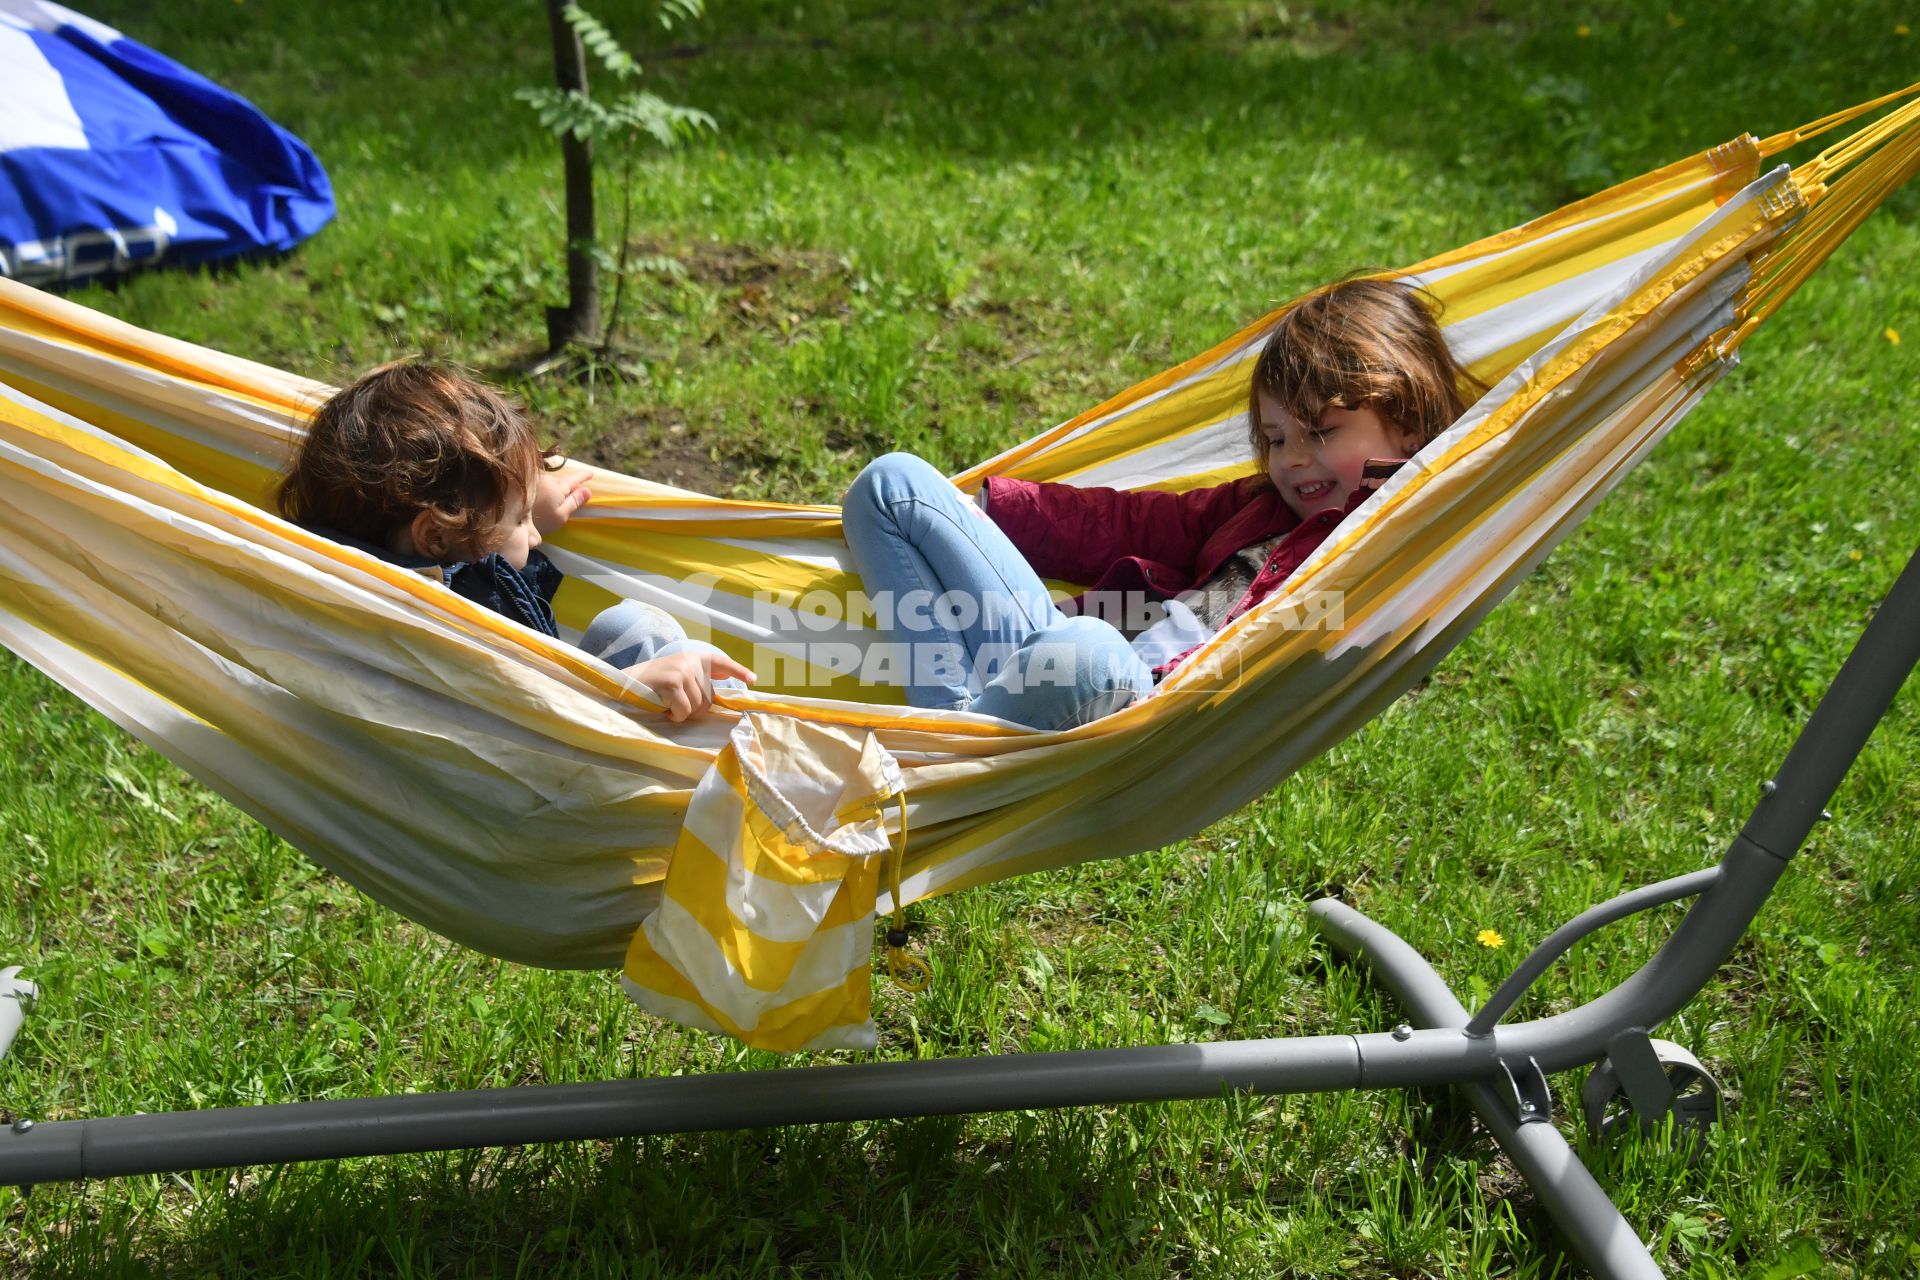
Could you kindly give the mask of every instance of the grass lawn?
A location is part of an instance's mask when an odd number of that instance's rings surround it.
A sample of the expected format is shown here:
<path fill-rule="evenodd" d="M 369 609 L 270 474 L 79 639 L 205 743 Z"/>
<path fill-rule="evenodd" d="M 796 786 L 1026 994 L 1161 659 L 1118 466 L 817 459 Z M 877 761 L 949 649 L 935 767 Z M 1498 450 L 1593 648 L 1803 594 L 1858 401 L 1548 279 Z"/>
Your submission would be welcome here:
<path fill-rule="evenodd" d="M 714 492 L 829 501 L 867 456 L 897 445 L 956 467 L 1039 430 L 1206 346 L 1290 295 L 1359 266 L 1411 263 L 1740 132 L 1772 133 L 1916 79 L 1905 3 L 1693 2 L 1046 0 L 987 6 L 715 0 L 715 13 L 650 52 L 651 11 L 631 1 L 595 11 L 635 42 L 657 90 L 719 119 L 711 142 L 641 162 L 634 240 L 680 265 L 630 286 L 627 376 L 520 388 L 568 447 L 597 461 Z M 1745 350 L 1746 363 L 1419 690 L 1262 801 L 1174 848 L 936 899 L 915 909 L 939 977 L 926 995 L 880 997 L 884 1058 L 1385 1029 L 1397 1011 L 1310 936 L 1302 903 L 1332 885 L 1410 939 L 1476 1000 L 1563 918 L 1627 886 L 1704 866 L 1722 850 L 1919 534 L 1920 191 L 1899 192 Z M 886 1123 L 342 1162 L 0 1191 L 0 1271 L 25 1277 L 718 1275 L 1557 1276 L 1575 1268 L 1518 1177 L 1441 1095 L 1365 1093 Z M 0 963 L 25 963 L 44 995 L 0 1073 L 0 1112 L 47 1119 L 312 1098 L 775 1066 L 775 1060 L 644 1018 L 603 974 L 536 972 L 456 949 L 343 886 L 16 659 L 0 655 Z M 559 151 L 511 92 L 550 73 L 545 21 L 537 4 L 96 0 L 88 12 L 239 90 L 313 144 L 334 177 L 341 218 L 286 260 L 207 274 L 155 273 L 79 300 L 154 329 L 329 380 L 420 350 L 502 372 L 535 351 L 560 285 Z M 1920 1080 L 1910 1049 L 1920 992 L 1920 697 L 1906 691 L 1718 984 L 1664 1029 L 1719 1073 L 1732 1105 L 1706 1157 L 1690 1167 L 1651 1141 L 1584 1150 L 1599 1177 L 1677 1275 L 1892 1276 L 1920 1273 Z M 1534 1013 L 1592 997 L 1653 951 L 1671 910 L 1579 949 L 1536 989 Z M 1555 1080 L 1570 1131 L 1580 1077 Z"/>

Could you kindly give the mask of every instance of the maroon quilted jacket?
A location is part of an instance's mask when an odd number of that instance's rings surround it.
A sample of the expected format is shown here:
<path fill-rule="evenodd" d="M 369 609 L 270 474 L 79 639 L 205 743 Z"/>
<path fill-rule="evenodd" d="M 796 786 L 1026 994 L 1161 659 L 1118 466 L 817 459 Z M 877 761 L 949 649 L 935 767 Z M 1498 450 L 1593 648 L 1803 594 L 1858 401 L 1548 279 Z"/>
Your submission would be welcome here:
<path fill-rule="evenodd" d="M 1090 488 L 990 476 L 986 481 L 987 513 L 1042 576 L 1092 584 L 1092 592 L 1141 592 L 1154 599 L 1167 599 L 1206 582 L 1232 553 L 1276 535 L 1283 535 L 1242 599 L 1233 606 L 1227 620 L 1237 618 L 1273 593 L 1398 462 L 1369 466 L 1367 486 L 1355 490 L 1341 509 L 1326 509 L 1301 522 L 1263 474 L 1184 493 Z"/>

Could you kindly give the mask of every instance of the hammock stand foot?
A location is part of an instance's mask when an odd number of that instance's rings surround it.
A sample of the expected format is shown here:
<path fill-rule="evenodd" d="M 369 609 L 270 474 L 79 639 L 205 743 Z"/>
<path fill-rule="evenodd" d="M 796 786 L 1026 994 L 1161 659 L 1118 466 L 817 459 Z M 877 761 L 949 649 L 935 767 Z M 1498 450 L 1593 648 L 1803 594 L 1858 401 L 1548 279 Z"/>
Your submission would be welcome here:
<path fill-rule="evenodd" d="M 1598 1280 L 1655 1280 L 1663 1274 L 1638 1235 L 1551 1122 L 1551 1092 L 1536 1062 L 1528 1060 L 1517 1069 L 1508 1065 L 1499 1087 L 1480 1080 L 1454 1086 L 1519 1170 L 1584 1265 Z M 1364 961 L 1419 1027 L 1465 1030 L 1470 1015 L 1428 962 L 1398 935 L 1334 899 L 1314 901 L 1309 908 L 1323 934 L 1341 955 Z"/>

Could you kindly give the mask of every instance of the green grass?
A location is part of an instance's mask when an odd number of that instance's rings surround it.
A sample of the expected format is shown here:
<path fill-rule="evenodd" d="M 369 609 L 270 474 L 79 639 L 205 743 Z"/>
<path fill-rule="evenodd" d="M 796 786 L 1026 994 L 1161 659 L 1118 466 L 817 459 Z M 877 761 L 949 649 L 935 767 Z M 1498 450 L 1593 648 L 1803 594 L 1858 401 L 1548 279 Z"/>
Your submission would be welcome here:
<path fill-rule="evenodd" d="M 1778 130 L 1915 79 L 1902 6 L 1491 3 L 1035 3 L 973 8 L 721 1 L 681 49 L 643 59 L 664 93 L 719 117 L 713 143 L 644 164 L 640 241 L 687 268 L 640 284 L 629 337 L 645 375 L 523 389 L 558 435 L 597 460 L 727 493 L 826 500 L 872 452 L 903 444 L 950 466 L 982 457 L 1206 346 L 1283 298 L 1359 265 L 1410 263 L 1737 132 Z M 916 909 L 939 979 L 925 996 L 878 1001 L 886 1058 L 1383 1029 L 1398 1012 L 1311 937 L 1302 903 L 1332 885 L 1418 944 L 1462 992 L 1483 993 L 1560 920 L 1625 886 L 1706 865 L 1726 844 L 1865 618 L 1917 541 L 1920 240 L 1914 191 L 1899 193 L 1746 350 L 1746 364 L 1418 691 L 1269 797 L 1178 847 L 940 899 Z M 381 1159 L 0 1192 L 0 1268 L 25 1276 L 268 1275 L 1569 1275 L 1574 1267 L 1520 1179 L 1441 1095 L 1368 1093 L 1010 1115 Z M 45 994 L 0 1072 L 0 1111 L 42 1118 L 767 1066 L 772 1059 L 644 1019 L 603 975 L 524 970 L 450 947 L 343 886 L 11 657 L 0 666 L 0 963 L 26 963 Z M 510 92 L 546 73 L 538 7 L 184 0 L 154 12 L 116 0 L 91 12 L 239 89 L 316 145 L 341 196 L 340 221 L 286 260 L 207 275 L 153 274 L 80 300 L 143 325 L 327 379 L 418 349 L 501 370 L 533 350 L 558 287 L 558 154 Z M 1905 694 L 1718 983 L 1668 1025 L 1729 1087 L 1728 1121 L 1693 1168 L 1646 1141 L 1585 1152 L 1608 1189 L 1677 1274 L 1902 1276 L 1920 1270 L 1920 1076 L 1911 1065 L 1912 1010 L 1920 1003 L 1920 706 Z M 1656 947 L 1671 911 L 1580 948 L 1527 1005 L 1552 1010 L 1601 992 Z M 629 35 L 647 28 L 628 3 L 602 13 Z M 1556 1080 L 1570 1133 L 1579 1078 Z"/>

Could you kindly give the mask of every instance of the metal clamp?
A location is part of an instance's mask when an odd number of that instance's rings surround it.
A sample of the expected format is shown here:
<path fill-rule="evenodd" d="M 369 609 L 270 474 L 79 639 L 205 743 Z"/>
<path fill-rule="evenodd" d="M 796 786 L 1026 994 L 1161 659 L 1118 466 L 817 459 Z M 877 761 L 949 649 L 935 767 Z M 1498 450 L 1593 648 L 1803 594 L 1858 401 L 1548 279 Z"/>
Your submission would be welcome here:
<path fill-rule="evenodd" d="M 1519 1067 L 1502 1059 L 1500 1064 L 1507 1084 L 1506 1098 L 1516 1121 L 1521 1124 L 1550 1122 L 1553 1102 L 1550 1086 L 1536 1059 L 1530 1057 Z"/>

